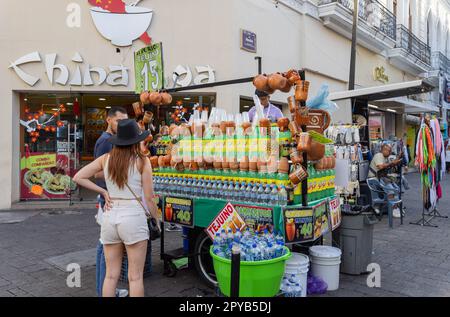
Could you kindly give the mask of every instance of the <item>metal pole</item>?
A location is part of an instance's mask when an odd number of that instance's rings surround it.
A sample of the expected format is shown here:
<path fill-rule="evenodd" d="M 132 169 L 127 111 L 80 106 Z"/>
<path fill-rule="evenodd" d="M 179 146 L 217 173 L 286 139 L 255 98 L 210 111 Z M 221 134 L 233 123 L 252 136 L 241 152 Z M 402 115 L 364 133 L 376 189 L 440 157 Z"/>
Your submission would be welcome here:
<path fill-rule="evenodd" d="M 355 86 L 355 79 L 356 57 L 356 50 L 357 36 L 358 18 L 359 4 L 359 0 L 354 0 L 353 21 L 352 34 L 351 55 L 350 65 L 349 84 L 349 90 L 354 90 Z"/>
<path fill-rule="evenodd" d="M 240 246 L 236 245 L 232 247 L 231 268 L 230 294 L 230 298 L 235 298 L 239 297 L 240 279 Z"/>
<path fill-rule="evenodd" d="M 258 56 L 256 56 L 255 59 L 256 60 L 258 61 L 258 74 L 262 74 L 262 57 Z"/>

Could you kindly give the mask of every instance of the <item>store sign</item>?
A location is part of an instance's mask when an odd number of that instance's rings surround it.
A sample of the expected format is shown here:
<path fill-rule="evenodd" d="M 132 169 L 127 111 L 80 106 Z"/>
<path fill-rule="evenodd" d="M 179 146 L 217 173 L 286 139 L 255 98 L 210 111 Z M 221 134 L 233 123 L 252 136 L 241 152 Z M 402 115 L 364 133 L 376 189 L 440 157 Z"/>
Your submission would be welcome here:
<path fill-rule="evenodd" d="M 315 240 L 319 238 L 328 232 L 330 227 L 329 224 L 329 218 L 328 214 L 327 201 L 323 201 L 323 202 L 315 206 L 314 207 L 314 218 L 315 222 L 314 227 L 314 238 Z"/>
<path fill-rule="evenodd" d="M 332 230 L 334 230 L 339 227 L 342 219 L 340 204 L 340 202 L 339 198 L 336 198 L 329 201 L 329 209 L 331 224 Z"/>
<path fill-rule="evenodd" d="M 266 229 L 273 233 L 274 223 L 274 217 L 272 208 L 266 208 L 257 206 L 241 205 L 233 205 L 240 216 L 251 230 L 256 231 L 260 231 Z"/>
<path fill-rule="evenodd" d="M 165 222 L 182 225 L 188 227 L 194 227 L 194 211 L 193 200 L 191 199 L 167 196 L 164 200 L 164 218 Z"/>
<path fill-rule="evenodd" d="M 379 81 L 385 84 L 389 82 L 389 78 L 385 73 L 385 69 L 382 65 L 381 67 L 375 67 L 373 74 L 373 77 L 375 81 Z"/>
<path fill-rule="evenodd" d="M 215 71 L 212 67 L 208 65 L 202 66 L 196 66 L 195 68 L 198 75 L 194 78 L 191 68 L 188 66 L 178 65 L 175 69 L 173 73 L 172 79 L 176 87 L 189 87 L 193 83 L 196 85 L 212 83 L 216 82 Z"/>
<path fill-rule="evenodd" d="M 241 29 L 241 49 L 242 49 L 249 52 L 256 53 L 257 51 L 257 35 L 254 33 L 250 31 Z"/>
<path fill-rule="evenodd" d="M 285 239 L 286 243 L 298 243 L 310 241 L 314 240 L 314 211 L 312 207 L 288 207 L 283 209 L 284 228 L 285 234 Z"/>
<path fill-rule="evenodd" d="M 40 169 L 51 168 L 56 166 L 56 154 L 44 154 L 42 155 L 36 155 L 22 158 L 21 165 L 22 169 Z"/>
<path fill-rule="evenodd" d="M 111 87 L 123 86 L 127 87 L 129 83 L 129 79 L 128 68 L 123 65 L 109 65 L 108 71 L 104 68 L 90 65 L 88 62 L 83 69 L 80 65 L 85 62 L 77 51 L 72 59 L 75 66 L 73 71 L 67 66 L 63 64 L 56 64 L 57 57 L 57 53 L 45 54 L 43 61 L 39 52 L 32 52 L 19 58 L 8 67 L 14 70 L 17 76 L 32 88 L 41 78 L 33 74 L 27 73 L 23 68 L 24 65 L 32 63 L 42 63 L 49 82 L 52 86 L 56 83 L 62 86 L 100 86 L 105 83 Z M 98 78 L 96 82 L 92 77 L 94 73 Z M 55 78 L 55 72 L 59 75 Z"/>
<path fill-rule="evenodd" d="M 246 226 L 245 222 L 231 203 L 227 203 L 225 207 L 219 213 L 211 223 L 206 229 L 206 232 L 213 241 L 215 236 L 215 235 L 223 230 L 228 231 L 230 228 L 234 233 L 238 229 L 243 230 Z"/>
<path fill-rule="evenodd" d="M 158 43 L 151 46 L 142 49 L 136 52 L 134 58 L 136 86 L 135 91 L 138 95 L 139 94 L 144 91 L 157 91 L 163 88 L 164 73 L 163 72 L 163 66 L 162 43 Z"/>
<path fill-rule="evenodd" d="M 153 15 L 153 10 L 148 8 L 136 6 L 139 1 L 135 1 L 133 5 L 127 5 L 123 0 L 88 0 L 89 3 L 94 6 L 90 11 L 95 26 L 100 34 L 114 45 L 122 47 L 132 46 L 134 40 L 139 38 L 148 45 L 151 43 L 151 39 L 147 33 L 151 23 Z"/>

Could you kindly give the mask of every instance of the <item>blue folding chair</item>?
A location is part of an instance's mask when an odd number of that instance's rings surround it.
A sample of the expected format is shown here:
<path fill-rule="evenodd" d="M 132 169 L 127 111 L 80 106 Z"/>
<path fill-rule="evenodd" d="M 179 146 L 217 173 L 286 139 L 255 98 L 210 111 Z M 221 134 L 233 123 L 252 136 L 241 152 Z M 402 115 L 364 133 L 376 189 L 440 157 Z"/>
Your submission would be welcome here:
<path fill-rule="evenodd" d="M 398 187 L 394 184 L 387 184 L 382 182 L 375 178 L 370 178 L 366 180 L 366 181 L 370 191 L 372 203 L 372 207 L 378 207 L 382 214 L 383 210 L 387 209 L 389 225 L 391 229 L 393 226 L 393 211 L 394 207 L 400 205 L 400 209 L 402 213 L 402 201 L 399 197 L 400 192 Z"/>

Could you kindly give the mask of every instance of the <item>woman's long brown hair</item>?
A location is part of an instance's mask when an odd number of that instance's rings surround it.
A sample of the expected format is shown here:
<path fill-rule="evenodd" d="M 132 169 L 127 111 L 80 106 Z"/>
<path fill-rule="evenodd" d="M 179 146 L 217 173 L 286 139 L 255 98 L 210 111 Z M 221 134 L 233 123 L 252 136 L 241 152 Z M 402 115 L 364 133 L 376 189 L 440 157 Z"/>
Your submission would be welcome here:
<path fill-rule="evenodd" d="M 138 158 L 142 158 L 142 154 L 140 152 L 140 147 L 139 143 L 129 146 L 123 147 L 115 146 L 109 155 L 108 168 L 108 173 L 109 179 L 117 185 L 120 189 L 124 188 L 128 181 L 128 173 L 130 169 L 134 167 Z"/>

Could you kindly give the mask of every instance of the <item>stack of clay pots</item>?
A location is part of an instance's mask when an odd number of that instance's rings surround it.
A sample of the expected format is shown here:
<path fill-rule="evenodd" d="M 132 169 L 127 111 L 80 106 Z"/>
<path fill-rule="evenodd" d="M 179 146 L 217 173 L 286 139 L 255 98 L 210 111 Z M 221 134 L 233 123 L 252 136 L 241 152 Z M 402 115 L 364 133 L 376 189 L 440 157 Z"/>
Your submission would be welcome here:
<path fill-rule="evenodd" d="M 140 100 L 144 105 L 151 104 L 157 106 L 166 106 L 171 104 L 173 99 L 171 95 L 169 93 L 165 92 L 153 92 L 143 91 L 140 96 Z"/>

